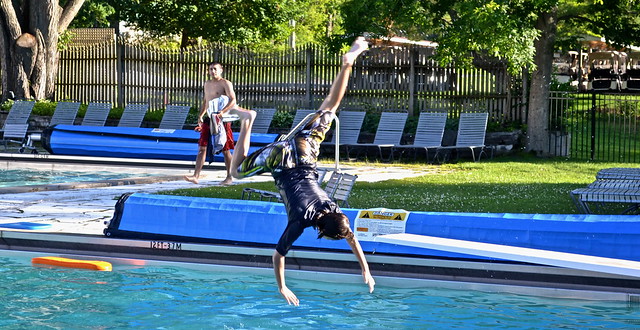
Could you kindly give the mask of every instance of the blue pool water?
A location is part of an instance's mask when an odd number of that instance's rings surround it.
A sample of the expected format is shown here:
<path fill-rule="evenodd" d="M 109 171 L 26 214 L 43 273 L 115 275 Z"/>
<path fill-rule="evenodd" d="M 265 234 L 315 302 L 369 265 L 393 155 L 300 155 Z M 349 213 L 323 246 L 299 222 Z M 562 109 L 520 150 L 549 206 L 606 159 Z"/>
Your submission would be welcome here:
<path fill-rule="evenodd" d="M 288 285 L 302 301 L 299 307 L 290 306 L 279 296 L 270 270 L 266 274 L 188 269 L 173 266 L 115 266 L 113 272 L 99 272 L 70 269 L 32 267 L 29 259 L 0 256 L 0 328 L 41 329 L 117 329 L 133 327 L 144 329 L 270 329 L 274 328 L 291 329 L 362 328 L 371 329 L 470 329 L 485 328 L 552 329 L 629 329 L 640 328 L 640 305 L 621 302 L 557 299 L 473 291 L 420 288 L 403 289 L 378 286 L 373 294 L 368 293 L 365 285 L 318 282 L 311 280 L 288 280 Z"/>
<path fill-rule="evenodd" d="M 68 183 L 105 180 L 129 178 L 134 176 L 139 177 L 148 176 L 148 174 L 138 174 L 132 175 L 131 173 L 104 171 L 62 171 L 46 170 L 24 169 L 2 169 L 0 172 L 0 187 L 9 187 L 34 185 Z"/>

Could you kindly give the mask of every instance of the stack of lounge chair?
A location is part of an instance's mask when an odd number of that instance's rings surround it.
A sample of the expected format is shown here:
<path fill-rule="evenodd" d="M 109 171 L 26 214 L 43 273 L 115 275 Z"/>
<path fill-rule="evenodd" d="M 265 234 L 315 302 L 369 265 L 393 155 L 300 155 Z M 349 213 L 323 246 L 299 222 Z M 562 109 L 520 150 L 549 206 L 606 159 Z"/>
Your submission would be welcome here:
<path fill-rule="evenodd" d="M 620 213 L 623 214 L 629 214 L 637 211 L 640 207 L 640 168 L 608 168 L 599 171 L 596 176 L 596 180 L 590 184 L 585 188 L 574 189 L 571 193 L 571 197 L 579 211 L 588 214 L 593 213 L 598 210 L 602 209 L 607 205 L 616 204 L 624 207 Z"/>

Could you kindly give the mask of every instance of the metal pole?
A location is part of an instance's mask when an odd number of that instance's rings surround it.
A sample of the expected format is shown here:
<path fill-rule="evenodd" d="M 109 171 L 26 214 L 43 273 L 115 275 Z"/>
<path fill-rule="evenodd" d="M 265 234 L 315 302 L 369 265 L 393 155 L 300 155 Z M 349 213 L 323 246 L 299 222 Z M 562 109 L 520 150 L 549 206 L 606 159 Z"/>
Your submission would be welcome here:
<path fill-rule="evenodd" d="M 590 159 L 595 161 L 596 136 L 595 138 L 596 132 L 596 93 L 592 91 L 592 98 L 591 119 L 591 137 Z"/>
<path fill-rule="evenodd" d="M 336 124 L 335 131 L 335 172 L 339 171 L 339 149 L 340 145 L 339 141 L 340 129 L 340 122 L 337 116 L 334 116 L 334 120 Z"/>

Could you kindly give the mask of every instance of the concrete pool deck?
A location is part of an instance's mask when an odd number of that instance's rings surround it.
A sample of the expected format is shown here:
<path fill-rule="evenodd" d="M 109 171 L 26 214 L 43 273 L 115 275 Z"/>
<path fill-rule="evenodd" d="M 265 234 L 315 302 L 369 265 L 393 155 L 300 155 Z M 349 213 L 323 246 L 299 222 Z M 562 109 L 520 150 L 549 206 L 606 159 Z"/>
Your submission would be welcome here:
<path fill-rule="evenodd" d="M 104 222 L 113 218 L 115 202 L 124 193 L 138 192 L 153 193 L 160 191 L 215 185 L 225 178 L 224 163 L 212 163 L 203 169 L 203 178 L 198 186 L 185 181 L 181 178 L 193 171 L 194 162 L 157 161 L 122 159 L 107 159 L 92 157 L 75 157 L 14 154 L 0 153 L 0 163 L 4 168 L 26 164 L 48 169 L 57 170 L 68 168 L 87 170 L 95 169 L 115 171 L 124 171 L 131 174 L 131 178 L 85 182 L 0 188 L 0 225 L 21 222 L 28 222 L 51 225 L 51 227 L 40 230 L 23 230 L 29 232 L 46 232 L 99 235 L 103 237 Z M 340 169 L 345 172 L 358 175 L 358 181 L 366 181 L 370 182 L 418 176 L 428 173 L 428 171 L 418 171 L 396 167 L 354 167 L 347 164 L 341 164 Z M 236 181 L 237 183 L 273 181 L 270 175 L 262 175 Z M 150 172 L 157 175 L 149 177 L 135 176 L 141 172 Z M 332 168 L 333 164 L 325 163 L 323 167 Z M 0 227 L 0 230 L 21 230 L 7 228 Z M 235 198 L 240 196 L 229 196 Z"/>

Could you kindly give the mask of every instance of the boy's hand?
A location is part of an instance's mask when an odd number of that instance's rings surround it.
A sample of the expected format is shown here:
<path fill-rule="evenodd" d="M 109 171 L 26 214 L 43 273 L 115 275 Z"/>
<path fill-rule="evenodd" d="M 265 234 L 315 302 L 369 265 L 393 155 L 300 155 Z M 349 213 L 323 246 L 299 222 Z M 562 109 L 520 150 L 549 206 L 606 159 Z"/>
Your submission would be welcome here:
<path fill-rule="evenodd" d="M 375 281 L 371 275 L 371 274 L 367 272 L 363 272 L 364 281 L 367 285 L 368 284 L 370 292 L 371 293 L 374 291 Z"/>
<path fill-rule="evenodd" d="M 299 301 L 295 294 L 285 286 L 281 290 L 280 288 L 280 292 L 290 306 L 292 304 L 296 306 L 299 306 Z"/>

